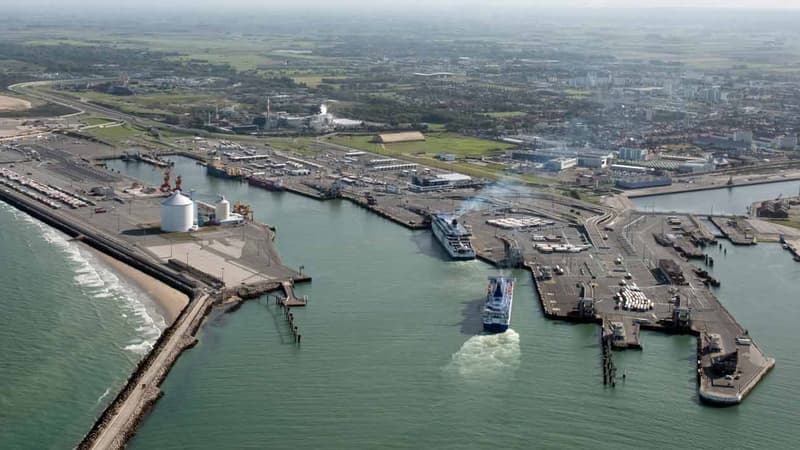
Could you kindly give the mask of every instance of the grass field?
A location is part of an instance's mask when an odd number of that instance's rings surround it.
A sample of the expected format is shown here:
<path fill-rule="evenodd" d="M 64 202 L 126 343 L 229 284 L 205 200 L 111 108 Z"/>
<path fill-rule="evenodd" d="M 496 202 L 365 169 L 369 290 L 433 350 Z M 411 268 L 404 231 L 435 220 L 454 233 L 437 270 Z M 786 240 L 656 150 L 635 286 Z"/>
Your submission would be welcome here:
<path fill-rule="evenodd" d="M 342 76 L 337 76 L 315 75 L 295 75 L 291 78 L 297 83 L 301 83 L 306 85 L 306 86 L 315 88 L 319 86 L 323 79 L 330 80 L 345 79 L 348 77 Z"/>
<path fill-rule="evenodd" d="M 59 91 L 58 94 L 65 95 L 69 95 L 77 98 L 84 99 L 113 107 L 127 113 L 136 114 L 154 114 L 167 115 L 172 113 L 168 108 L 172 106 L 182 105 L 215 104 L 217 98 L 211 95 L 199 94 L 175 93 L 122 96 L 116 96 L 98 92 L 86 92 L 74 93 L 66 91 Z"/>
<path fill-rule="evenodd" d="M 387 145 L 382 145 L 371 143 L 372 136 L 335 136 L 328 138 L 331 142 L 353 148 L 369 151 L 384 156 L 393 157 L 444 170 L 462 173 L 477 178 L 484 178 L 492 180 L 505 179 L 523 183 L 550 186 L 556 184 L 558 180 L 527 175 L 520 176 L 506 174 L 504 166 L 490 163 L 475 164 L 462 159 L 452 162 L 438 160 L 434 156 L 440 153 L 452 153 L 462 156 L 485 156 L 514 146 L 506 144 L 448 133 L 432 133 L 426 135 L 427 140 L 423 142 L 403 143 Z"/>
<path fill-rule="evenodd" d="M 490 117 L 497 118 L 509 118 L 525 116 L 527 113 L 523 111 L 503 111 L 499 112 L 494 112 L 486 113 L 485 115 Z"/>
<path fill-rule="evenodd" d="M 93 128 L 85 131 L 85 133 L 105 140 L 113 140 L 129 138 L 137 135 L 143 133 L 143 131 L 130 128 L 126 124 L 121 126 L 114 126 Z"/>
<path fill-rule="evenodd" d="M 371 151 L 380 152 L 387 155 L 425 155 L 432 156 L 442 153 L 451 153 L 461 157 L 468 156 L 478 157 L 490 155 L 513 147 L 512 145 L 493 141 L 459 135 L 452 133 L 428 133 L 425 141 L 399 143 L 380 145 L 371 142 L 372 135 L 346 136 L 336 136 L 328 138 L 334 143 L 354 148 Z"/>
<path fill-rule="evenodd" d="M 99 117 L 85 117 L 87 118 L 82 118 L 80 119 L 84 124 L 89 125 L 99 125 L 107 123 L 113 122 L 113 120 L 105 118 Z"/>

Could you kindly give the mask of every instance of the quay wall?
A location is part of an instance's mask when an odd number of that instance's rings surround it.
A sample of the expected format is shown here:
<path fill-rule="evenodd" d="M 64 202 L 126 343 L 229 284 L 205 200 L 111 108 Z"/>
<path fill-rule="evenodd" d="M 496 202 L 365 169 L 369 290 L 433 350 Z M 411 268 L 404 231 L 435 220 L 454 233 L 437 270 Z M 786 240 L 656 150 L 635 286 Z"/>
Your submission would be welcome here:
<path fill-rule="evenodd" d="M 667 195 L 672 194 L 722 189 L 756 185 L 768 184 L 800 180 L 800 176 L 799 176 L 770 180 L 759 180 L 746 182 L 742 182 L 731 185 L 721 185 L 699 186 L 688 187 L 679 189 L 675 189 L 652 192 L 626 192 L 626 196 L 629 198 L 635 198 Z"/>
<path fill-rule="evenodd" d="M 396 216 L 375 206 L 369 204 L 365 201 L 359 198 L 349 194 L 346 194 L 341 197 L 347 200 L 354 204 L 372 212 L 382 217 L 392 221 L 406 228 L 413 230 L 418 230 L 431 228 L 429 224 L 425 224 L 421 222 L 413 224 L 403 220 Z"/>
<path fill-rule="evenodd" d="M 428 229 L 430 226 L 422 222 L 412 224 L 388 212 L 383 210 L 376 206 L 370 205 L 353 194 L 343 193 L 339 198 L 328 198 L 322 195 L 314 193 L 301 189 L 290 186 L 284 185 L 284 190 L 296 194 L 319 201 L 342 199 L 346 200 L 360 207 L 370 211 L 382 217 L 392 221 L 406 228 L 414 230 Z"/>

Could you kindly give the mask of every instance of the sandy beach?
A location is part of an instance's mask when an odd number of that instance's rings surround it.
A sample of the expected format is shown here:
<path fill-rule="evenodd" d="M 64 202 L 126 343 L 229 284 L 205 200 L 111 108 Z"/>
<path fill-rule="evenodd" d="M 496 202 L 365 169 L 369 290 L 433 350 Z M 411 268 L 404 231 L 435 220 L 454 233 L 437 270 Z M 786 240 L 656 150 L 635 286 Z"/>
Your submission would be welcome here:
<path fill-rule="evenodd" d="M 179 314 L 188 303 L 188 296 L 158 280 L 101 252 L 91 249 L 94 255 L 110 266 L 121 276 L 134 283 L 147 293 L 156 303 L 165 320 L 167 326 L 171 325 Z"/>

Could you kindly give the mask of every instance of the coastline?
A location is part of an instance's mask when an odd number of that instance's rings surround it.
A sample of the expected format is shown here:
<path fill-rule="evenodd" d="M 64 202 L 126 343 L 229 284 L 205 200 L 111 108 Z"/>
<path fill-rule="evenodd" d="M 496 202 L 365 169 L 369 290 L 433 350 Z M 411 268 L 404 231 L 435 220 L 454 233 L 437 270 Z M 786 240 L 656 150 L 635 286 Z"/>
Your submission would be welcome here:
<path fill-rule="evenodd" d="M 137 269 L 106 254 L 90 247 L 85 246 L 91 253 L 104 263 L 108 265 L 120 276 L 133 283 L 144 291 L 154 302 L 160 314 L 162 315 L 167 326 L 171 325 L 189 302 L 188 296 L 158 280 L 142 272 Z"/>

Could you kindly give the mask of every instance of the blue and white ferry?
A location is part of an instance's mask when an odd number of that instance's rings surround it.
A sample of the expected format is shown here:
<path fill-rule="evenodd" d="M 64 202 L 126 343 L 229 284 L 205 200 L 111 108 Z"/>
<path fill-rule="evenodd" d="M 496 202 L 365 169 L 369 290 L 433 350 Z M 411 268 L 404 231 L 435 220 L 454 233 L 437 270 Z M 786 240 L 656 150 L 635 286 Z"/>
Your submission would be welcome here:
<path fill-rule="evenodd" d="M 482 317 L 484 331 L 492 333 L 501 333 L 506 331 L 510 325 L 513 296 L 514 279 L 502 276 L 489 277 L 489 284 Z"/>

